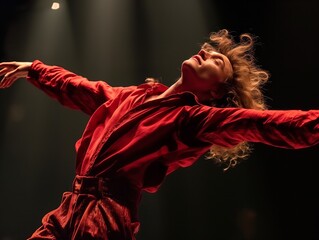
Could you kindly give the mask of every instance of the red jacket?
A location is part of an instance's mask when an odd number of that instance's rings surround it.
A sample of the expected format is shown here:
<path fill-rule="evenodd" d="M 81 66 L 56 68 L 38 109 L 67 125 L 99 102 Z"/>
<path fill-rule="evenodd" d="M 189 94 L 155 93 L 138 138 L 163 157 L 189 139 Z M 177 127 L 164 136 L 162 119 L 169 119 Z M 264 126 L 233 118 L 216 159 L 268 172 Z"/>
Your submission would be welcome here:
<path fill-rule="evenodd" d="M 306 111 L 294 110 L 285 111 L 267 110 L 263 111 L 247 109 L 210 107 L 200 104 L 192 93 L 186 92 L 173 95 L 160 99 L 144 102 L 146 97 L 150 95 L 157 95 L 165 91 L 167 87 L 158 83 L 124 87 L 112 87 L 103 81 L 89 81 L 85 78 L 77 75 L 57 66 L 48 66 L 38 61 L 34 61 L 30 70 L 28 80 L 33 84 L 65 106 L 80 110 L 90 115 L 90 119 L 81 138 L 76 142 L 76 175 L 107 177 L 111 179 L 124 179 L 137 189 L 156 192 L 166 175 L 181 167 L 191 166 L 201 156 L 208 151 L 211 145 L 232 146 L 244 141 L 257 142 L 284 148 L 303 148 L 319 143 L 319 110 Z"/>

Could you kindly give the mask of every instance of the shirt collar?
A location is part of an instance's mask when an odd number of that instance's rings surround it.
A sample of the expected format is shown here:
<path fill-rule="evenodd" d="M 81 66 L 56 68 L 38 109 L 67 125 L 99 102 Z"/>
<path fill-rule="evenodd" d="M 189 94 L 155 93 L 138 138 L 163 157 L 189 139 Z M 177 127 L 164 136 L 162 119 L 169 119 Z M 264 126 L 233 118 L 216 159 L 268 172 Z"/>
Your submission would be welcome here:
<path fill-rule="evenodd" d="M 165 101 L 178 100 L 185 102 L 188 105 L 205 105 L 201 103 L 198 100 L 197 96 L 191 92 L 187 91 L 184 92 L 180 92 L 180 93 L 173 94 L 162 99 Z M 156 83 L 145 83 L 138 86 L 136 87 L 138 88 L 142 88 L 146 90 L 148 94 L 153 95 L 157 95 L 165 92 L 168 88 L 169 87 L 163 84 L 159 83 L 154 82 Z"/>

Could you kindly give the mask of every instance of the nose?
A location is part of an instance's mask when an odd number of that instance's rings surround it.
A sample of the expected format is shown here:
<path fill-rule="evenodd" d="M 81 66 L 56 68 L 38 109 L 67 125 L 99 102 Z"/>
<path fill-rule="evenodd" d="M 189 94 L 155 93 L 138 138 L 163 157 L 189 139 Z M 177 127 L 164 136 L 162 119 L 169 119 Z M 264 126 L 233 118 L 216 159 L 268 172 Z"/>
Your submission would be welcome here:
<path fill-rule="evenodd" d="M 203 49 L 201 49 L 198 54 L 199 55 L 201 56 L 203 60 L 205 60 L 209 58 L 210 58 L 210 53 L 206 51 Z"/>

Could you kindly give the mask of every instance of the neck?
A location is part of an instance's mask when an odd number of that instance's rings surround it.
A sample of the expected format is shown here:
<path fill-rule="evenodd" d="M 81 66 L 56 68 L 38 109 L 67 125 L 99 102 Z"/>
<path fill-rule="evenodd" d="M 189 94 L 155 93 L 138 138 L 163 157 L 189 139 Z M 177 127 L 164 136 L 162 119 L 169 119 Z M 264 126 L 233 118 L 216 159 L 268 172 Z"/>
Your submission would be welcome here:
<path fill-rule="evenodd" d="M 186 91 L 185 87 L 182 84 L 182 79 L 180 78 L 164 92 L 157 96 L 153 96 L 149 97 L 146 101 L 148 101 L 161 98 L 167 97 L 171 95 L 185 91 Z"/>
<path fill-rule="evenodd" d="M 187 86 L 186 84 L 183 84 L 183 80 L 182 77 L 181 77 L 163 93 L 158 97 L 166 97 L 173 94 L 184 92 L 189 91 L 187 92 L 192 92 L 197 98 L 198 101 L 204 104 L 211 100 L 212 98 L 212 92 L 208 90 L 209 91 L 202 92 L 204 91 L 199 91 L 195 89 L 191 86 Z"/>
<path fill-rule="evenodd" d="M 182 77 L 181 77 L 163 93 L 157 96 L 150 97 L 147 101 L 155 99 L 167 97 L 171 95 L 187 91 L 190 92 L 191 92 L 196 96 L 198 101 L 200 102 L 204 102 L 210 99 L 211 97 L 211 95 L 210 94 L 206 94 L 199 92 L 194 91 L 193 89 L 189 88 L 183 84 L 183 80 Z"/>
<path fill-rule="evenodd" d="M 179 79 L 164 92 L 158 97 L 166 97 L 171 95 L 174 94 L 186 91 L 186 90 L 182 83 L 182 79 L 181 78 Z"/>

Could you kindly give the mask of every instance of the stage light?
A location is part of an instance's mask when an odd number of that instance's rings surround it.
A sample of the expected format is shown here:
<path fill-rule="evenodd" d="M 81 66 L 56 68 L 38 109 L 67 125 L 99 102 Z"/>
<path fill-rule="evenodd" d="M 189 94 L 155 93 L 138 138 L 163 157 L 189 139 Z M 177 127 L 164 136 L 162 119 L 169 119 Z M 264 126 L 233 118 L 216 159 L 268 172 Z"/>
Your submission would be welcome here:
<path fill-rule="evenodd" d="M 51 8 L 53 10 L 58 10 L 60 7 L 60 3 L 56 2 L 53 2 Z"/>

